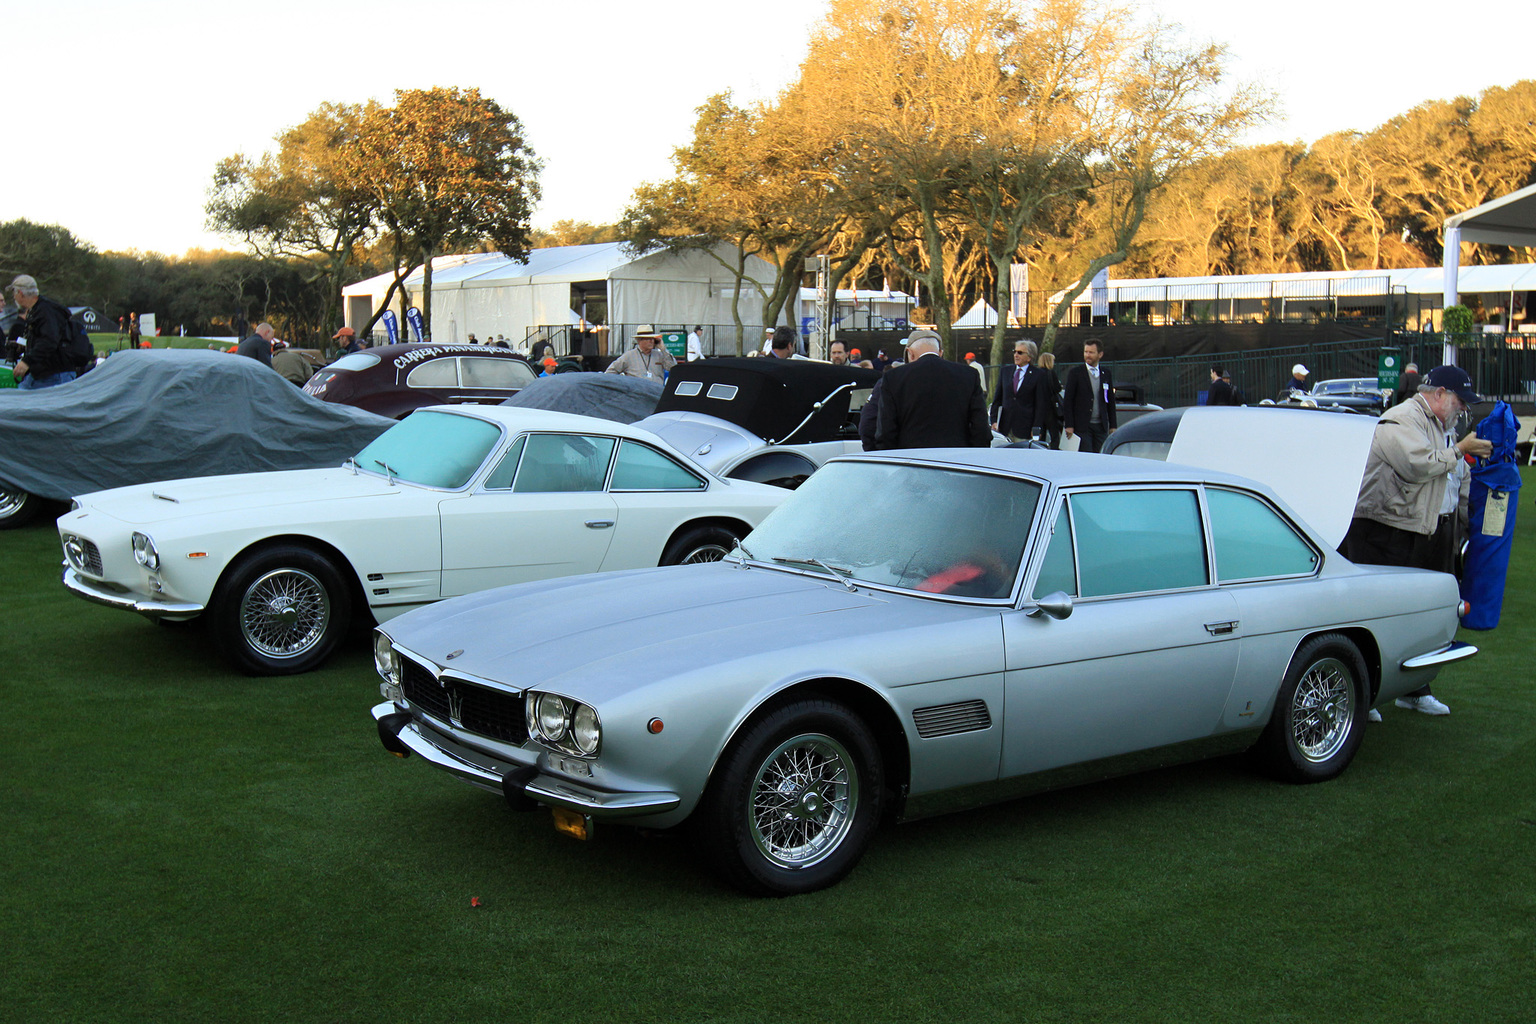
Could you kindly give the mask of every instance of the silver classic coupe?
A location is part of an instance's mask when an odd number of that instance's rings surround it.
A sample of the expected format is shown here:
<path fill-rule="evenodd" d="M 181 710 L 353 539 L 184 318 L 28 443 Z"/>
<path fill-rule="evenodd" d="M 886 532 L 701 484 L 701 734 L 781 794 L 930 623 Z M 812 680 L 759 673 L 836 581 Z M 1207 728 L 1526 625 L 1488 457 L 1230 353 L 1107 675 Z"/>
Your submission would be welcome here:
<path fill-rule="evenodd" d="M 1460 597 L 1450 575 L 1355 565 L 1263 483 L 1222 472 L 1113 456 L 997 449 L 906 451 L 837 459 L 820 469 L 722 562 L 532 583 L 449 600 L 384 623 L 375 638 L 384 701 L 372 710 L 386 749 L 419 758 L 523 807 L 549 806 L 560 829 L 586 838 L 598 821 L 653 827 L 694 825 L 710 861 L 734 884 L 756 894 L 798 894 L 834 884 L 856 865 L 882 818 L 906 819 L 1244 748 L 1281 779 L 1311 783 L 1337 777 L 1359 749 L 1370 709 L 1432 680 L 1441 666 L 1476 652 L 1455 640 Z M 509 629 L 526 621 L 573 623 L 567 631 Z M 1359 471 L 1358 438 L 1338 450 Z"/>

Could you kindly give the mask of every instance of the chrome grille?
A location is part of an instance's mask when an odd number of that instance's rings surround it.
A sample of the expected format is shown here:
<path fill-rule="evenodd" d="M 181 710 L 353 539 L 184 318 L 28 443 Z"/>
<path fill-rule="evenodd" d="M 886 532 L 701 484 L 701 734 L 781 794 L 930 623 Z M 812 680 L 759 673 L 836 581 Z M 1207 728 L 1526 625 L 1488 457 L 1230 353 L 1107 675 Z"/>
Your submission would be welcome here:
<path fill-rule="evenodd" d="M 473 684 L 445 673 L 440 681 L 425 668 L 409 658 L 402 658 L 402 690 L 407 701 L 414 709 L 463 729 L 502 742 L 522 744 L 527 738 L 523 696 Z"/>
<path fill-rule="evenodd" d="M 930 738 L 986 729 L 992 724 L 985 700 L 976 699 L 966 701 L 917 709 L 913 711 L 914 722 L 921 737 Z"/>

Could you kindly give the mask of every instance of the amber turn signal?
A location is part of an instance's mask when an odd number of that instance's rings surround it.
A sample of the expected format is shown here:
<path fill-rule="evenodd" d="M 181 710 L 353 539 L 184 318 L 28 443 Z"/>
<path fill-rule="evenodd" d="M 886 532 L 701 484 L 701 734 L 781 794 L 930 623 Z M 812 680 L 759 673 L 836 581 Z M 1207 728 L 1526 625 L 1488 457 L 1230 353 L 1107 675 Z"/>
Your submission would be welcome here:
<path fill-rule="evenodd" d="M 652 718 L 647 725 L 648 731 L 653 734 L 658 734 L 664 730 L 664 724 L 660 718 Z"/>
<path fill-rule="evenodd" d="M 552 811 L 554 823 L 557 831 L 581 840 L 588 840 L 591 836 L 590 819 L 585 815 L 567 808 L 553 807 Z"/>

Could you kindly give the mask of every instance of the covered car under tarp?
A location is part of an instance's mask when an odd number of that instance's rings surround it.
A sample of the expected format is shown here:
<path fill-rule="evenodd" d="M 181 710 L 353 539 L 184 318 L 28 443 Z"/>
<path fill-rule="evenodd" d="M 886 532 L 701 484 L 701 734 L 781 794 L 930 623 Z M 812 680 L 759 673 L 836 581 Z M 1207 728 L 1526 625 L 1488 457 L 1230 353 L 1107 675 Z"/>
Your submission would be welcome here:
<path fill-rule="evenodd" d="M 0 391 L 0 485 L 50 499 L 65 500 L 82 493 L 167 479 L 338 465 L 394 424 L 392 420 L 347 406 L 325 403 L 306 395 L 274 371 L 256 361 L 219 352 L 170 350 L 119 351 L 90 374 L 70 383 L 37 391 Z"/>
<path fill-rule="evenodd" d="M 847 435 L 850 428 L 850 405 L 855 391 L 871 389 L 879 379 L 878 371 L 806 360 L 786 360 L 771 358 L 713 359 L 681 364 L 670 371 L 656 412 L 696 412 L 718 417 L 740 426 L 771 443 L 808 443 L 836 440 Z M 857 437 L 857 424 L 851 423 L 852 436 Z"/>
<path fill-rule="evenodd" d="M 500 403 L 509 406 L 549 410 L 596 417 L 620 423 L 629 424 L 652 414 L 663 392 L 663 385 L 654 380 L 600 372 L 570 372 L 541 377 L 526 385 L 514 396 Z"/>

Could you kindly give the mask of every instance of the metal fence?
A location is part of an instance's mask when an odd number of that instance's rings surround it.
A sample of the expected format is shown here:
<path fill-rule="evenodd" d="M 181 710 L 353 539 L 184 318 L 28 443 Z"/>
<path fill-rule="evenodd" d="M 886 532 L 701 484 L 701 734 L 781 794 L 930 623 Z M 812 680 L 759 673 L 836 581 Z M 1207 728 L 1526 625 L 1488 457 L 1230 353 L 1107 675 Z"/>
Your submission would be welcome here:
<path fill-rule="evenodd" d="M 1116 361 L 1106 360 L 1117 382 L 1141 385 L 1149 402 L 1167 407 L 1197 405 L 1210 383 L 1209 369 L 1214 365 L 1224 368 L 1249 404 L 1279 397 L 1292 378 L 1291 368 L 1299 362 L 1307 367 L 1312 382 L 1339 378 L 1376 377 L 1383 346 L 1395 349 L 1400 367 L 1412 362 L 1424 373 L 1444 362 L 1444 335 L 1413 332 L 1395 332 L 1384 338 L 1308 344 L 1221 354 L 1202 354 L 1165 358 Z M 1516 401 L 1531 401 L 1536 391 L 1536 340 L 1514 335 L 1481 334 L 1457 338 L 1457 364 L 1467 370 L 1477 389 L 1487 397 Z"/>

